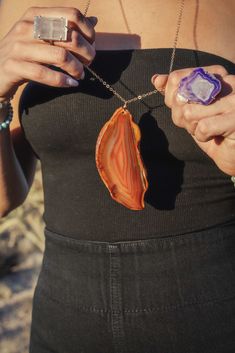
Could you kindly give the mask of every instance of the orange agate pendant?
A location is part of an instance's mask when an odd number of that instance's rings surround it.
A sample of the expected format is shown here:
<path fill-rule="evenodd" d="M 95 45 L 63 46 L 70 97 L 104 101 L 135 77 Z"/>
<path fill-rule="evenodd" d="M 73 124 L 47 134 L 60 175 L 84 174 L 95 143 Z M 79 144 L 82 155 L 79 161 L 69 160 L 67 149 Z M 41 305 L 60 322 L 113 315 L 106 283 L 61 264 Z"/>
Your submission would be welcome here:
<path fill-rule="evenodd" d="M 121 107 L 116 110 L 111 118 L 104 125 L 99 134 L 96 145 L 96 165 L 101 178 L 108 189 L 112 198 L 127 208 L 134 210 L 140 210 L 144 209 L 144 195 L 148 188 L 147 173 L 140 155 L 139 144 L 141 137 L 141 133 L 138 125 L 133 121 L 133 117 L 127 109 Z"/>

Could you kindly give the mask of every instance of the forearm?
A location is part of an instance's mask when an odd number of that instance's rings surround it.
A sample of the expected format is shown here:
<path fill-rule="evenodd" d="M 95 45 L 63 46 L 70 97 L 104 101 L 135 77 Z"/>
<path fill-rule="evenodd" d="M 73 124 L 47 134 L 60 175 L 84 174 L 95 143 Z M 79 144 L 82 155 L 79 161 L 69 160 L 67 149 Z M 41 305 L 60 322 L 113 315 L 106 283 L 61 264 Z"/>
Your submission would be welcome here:
<path fill-rule="evenodd" d="M 29 190 L 28 184 L 22 169 L 18 160 L 15 153 L 10 133 L 9 128 L 0 131 L 0 218 L 6 215 L 12 210 L 21 204 L 25 199 Z M 6 110 L 0 111 L 0 122 L 4 121 L 7 113 Z"/>

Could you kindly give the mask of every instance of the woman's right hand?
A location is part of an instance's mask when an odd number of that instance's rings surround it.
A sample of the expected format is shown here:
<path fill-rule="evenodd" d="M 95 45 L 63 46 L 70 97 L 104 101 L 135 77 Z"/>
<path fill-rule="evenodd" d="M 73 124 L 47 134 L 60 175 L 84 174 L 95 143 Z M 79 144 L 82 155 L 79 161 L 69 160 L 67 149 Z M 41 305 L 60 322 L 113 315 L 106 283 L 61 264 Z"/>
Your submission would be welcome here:
<path fill-rule="evenodd" d="M 82 78 L 84 70 L 83 64 L 89 65 L 95 57 L 95 34 L 94 27 L 98 20 L 94 17 L 84 17 L 78 9 L 66 7 L 30 7 L 8 33 L 0 42 L 0 102 L 13 96 L 20 85 L 31 80 L 54 87 L 69 87 L 78 85 L 76 80 Z M 39 15 L 49 17 L 66 17 L 68 20 L 68 26 L 73 29 L 68 33 L 68 41 L 64 42 L 54 41 L 54 45 L 50 45 L 48 42 L 33 38 L 34 26 L 34 17 Z M 68 75 L 52 69 L 47 66 L 53 65 L 58 67 L 68 73 Z M 72 77 L 77 79 L 73 81 Z"/>

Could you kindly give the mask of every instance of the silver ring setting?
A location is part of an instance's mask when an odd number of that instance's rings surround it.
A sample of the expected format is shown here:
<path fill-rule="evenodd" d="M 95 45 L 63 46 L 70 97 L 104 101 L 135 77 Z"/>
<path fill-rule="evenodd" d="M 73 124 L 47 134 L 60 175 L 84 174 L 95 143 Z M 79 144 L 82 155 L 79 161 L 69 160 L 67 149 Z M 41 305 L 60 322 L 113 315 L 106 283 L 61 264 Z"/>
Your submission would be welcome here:
<path fill-rule="evenodd" d="M 68 29 L 69 31 L 68 23 L 68 19 L 63 17 L 58 18 L 54 17 L 36 16 L 34 18 L 34 38 L 37 39 L 48 41 L 53 45 L 53 41 L 67 41 L 68 39 Z"/>

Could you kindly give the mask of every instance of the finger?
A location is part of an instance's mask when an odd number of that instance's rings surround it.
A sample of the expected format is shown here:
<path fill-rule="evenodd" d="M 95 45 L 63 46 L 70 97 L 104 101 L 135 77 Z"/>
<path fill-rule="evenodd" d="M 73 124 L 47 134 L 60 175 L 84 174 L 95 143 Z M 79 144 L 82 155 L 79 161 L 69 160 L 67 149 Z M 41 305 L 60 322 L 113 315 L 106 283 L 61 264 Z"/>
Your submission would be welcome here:
<path fill-rule="evenodd" d="M 234 114 L 222 114 L 224 115 L 219 115 L 207 118 L 200 121 L 199 121 L 195 130 L 194 135 L 200 142 L 204 142 L 208 141 L 212 139 L 216 136 L 230 137 L 235 139 L 235 118 Z"/>
<path fill-rule="evenodd" d="M 177 88 L 181 78 L 188 75 L 188 74 L 192 72 L 193 68 L 187 68 L 189 69 L 185 69 L 174 71 L 168 75 L 159 75 L 155 78 L 154 83 L 155 89 L 164 88 L 165 102 L 168 107 L 171 107 L 171 97 L 173 97 L 173 95 L 169 91 L 173 88 L 171 87 L 175 85 Z M 176 91 L 175 87 L 173 91 Z"/>
<path fill-rule="evenodd" d="M 227 74 L 229 75 L 225 75 L 222 80 L 222 87 L 221 94 L 218 95 L 219 97 L 229 95 L 227 94 L 235 93 L 235 75 L 231 75 Z"/>
<path fill-rule="evenodd" d="M 182 78 L 183 78 L 189 75 L 195 68 L 185 68 L 187 69 L 182 69 L 171 72 L 168 78 L 165 88 L 165 102 L 168 107 L 172 107 L 172 104 L 175 93 L 178 89 L 179 84 Z M 228 74 L 226 69 L 223 66 L 219 65 L 210 65 L 212 66 L 207 66 L 203 67 L 204 69 L 210 73 L 219 75 L 222 78 L 226 76 Z M 161 78 L 158 76 L 155 81 L 155 82 Z"/>
<path fill-rule="evenodd" d="M 21 83 L 26 82 L 30 80 L 34 81 L 51 86 L 56 87 L 73 87 L 78 86 L 79 83 L 70 76 L 58 71 L 52 70 L 46 66 L 31 62 L 27 62 L 11 59 L 10 58 L 5 66 L 5 71 L 12 83 L 21 82 Z"/>
<path fill-rule="evenodd" d="M 185 77 L 189 75 L 196 68 L 191 68 L 189 69 L 184 69 L 173 72 L 169 75 L 169 77 L 166 88 L 165 95 L 165 99 L 166 105 L 171 106 L 174 99 L 175 92 L 177 93 L 180 81 Z M 206 66 L 202 68 L 210 74 L 214 74 L 218 76 L 222 79 L 224 77 L 229 73 L 227 71 L 223 66 L 219 65 L 213 65 L 209 66 Z M 179 100 L 179 98 L 177 98 L 178 104 L 186 103 L 184 102 L 186 101 Z"/>
<path fill-rule="evenodd" d="M 94 43 L 90 44 L 78 31 L 72 30 L 69 40 L 64 42 L 62 41 L 54 41 L 54 46 L 58 47 L 58 46 L 66 49 L 72 52 L 85 64 L 90 64 L 94 58 L 96 53 Z M 18 37 L 18 41 L 23 42 L 21 41 L 29 42 L 35 43 L 35 40 L 32 41 L 33 23 L 28 21 L 19 21 L 15 26 L 15 30 L 13 35 Z M 48 48 L 48 44 L 46 41 L 38 40 L 36 42 L 39 45 L 46 45 Z M 15 44 L 14 42 L 14 47 L 18 47 L 17 41 L 14 37 Z"/>
<path fill-rule="evenodd" d="M 160 74 L 155 74 L 151 79 L 152 84 L 153 84 L 158 91 L 164 95 L 165 95 L 165 87 L 167 83 L 168 77 L 168 75 L 162 75 L 164 74 L 158 75 Z"/>
<path fill-rule="evenodd" d="M 20 19 L 28 21 L 34 21 L 35 16 L 58 17 L 64 17 L 68 19 L 68 26 L 80 31 L 84 35 L 88 41 L 92 43 L 95 38 L 95 33 L 94 28 L 90 20 L 85 17 L 77 8 L 65 7 L 30 7 Z"/>
<path fill-rule="evenodd" d="M 153 85 L 157 88 L 162 88 L 166 85 L 169 75 L 163 74 L 156 74 L 152 76 L 151 81 Z M 212 65 L 214 66 L 206 66 L 204 67 L 208 72 L 216 70 L 219 70 L 222 77 L 225 77 L 227 73 L 226 69 L 223 67 L 216 65 Z M 190 68 L 186 69 L 181 69 L 173 72 L 178 72 L 180 73 L 180 77 L 179 80 L 183 77 L 192 72 L 193 69 L 196 69 L 194 68 Z M 234 75 L 228 75 L 228 77 L 233 78 L 234 78 Z"/>
<path fill-rule="evenodd" d="M 234 112 L 235 106 L 235 95 L 230 95 L 223 98 L 210 105 L 206 106 L 199 104 L 188 104 L 181 102 L 177 101 L 177 97 L 176 92 L 173 98 L 172 107 L 172 119 L 176 126 L 185 128 L 189 133 L 194 134 L 197 125 L 199 121 L 207 118 L 215 116 L 219 116 L 227 113 Z"/>
<path fill-rule="evenodd" d="M 208 117 L 213 116 L 224 113 L 228 113 L 233 110 L 235 110 L 235 95 L 233 94 L 222 98 L 211 104 L 206 106 L 198 104 L 185 104 L 182 109 L 182 114 L 187 121 L 200 120 Z M 173 101 L 174 103 L 174 98 Z"/>
<path fill-rule="evenodd" d="M 73 55 L 68 51 L 62 48 L 56 46 L 46 45 L 41 46 L 40 44 L 35 43 L 29 44 L 25 42 L 17 42 L 14 48 L 15 54 L 13 51 L 13 58 L 18 59 L 16 60 L 35 62 L 46 64 L 54 65 L 62 69 L 67 72 L 72 76 L 79 79 L 84 71 L 82 63 Z"/>
<path fill-rule="evenodd" d="M 94 45 L 94 41 L 91 45 L 78 31 L 74 30 L 73 30 L 71 34 L 70 41 L 64 42 L 54 42 L 54 45 L 57 46 L 64 48 L 70 51 L 76 56 L 85 64 L 89 64 L 93 61 L 96 54 L 96 51 Z"/>
<path fill-rule="evenodd" d="M 190 122 L 191 124 L 193 120 L 192 119 L 189 123 L 186 119 L 184 119 L 183 107 L 186 105 L 190 105 L 183 102 L 176 102 L 176 91 L 175 94 L 173 97 L 172 108 L 171 106 L 172 119 L 175 125 L 179 127 L 187 129 L 188 133 L 189 132 L 191 131 L 190 126 Z"/>
<path fill-rule="evenodd" d="M 194 135 L 198 124 L 198 120 L 186 121 L 188 120 L 184 119 L 182 112 L 182 108 L 179 106 L 173 106 L 172 109 L 172 119 L 174 123 L 177 127 L 184 128 L 189 134 Z"/>

